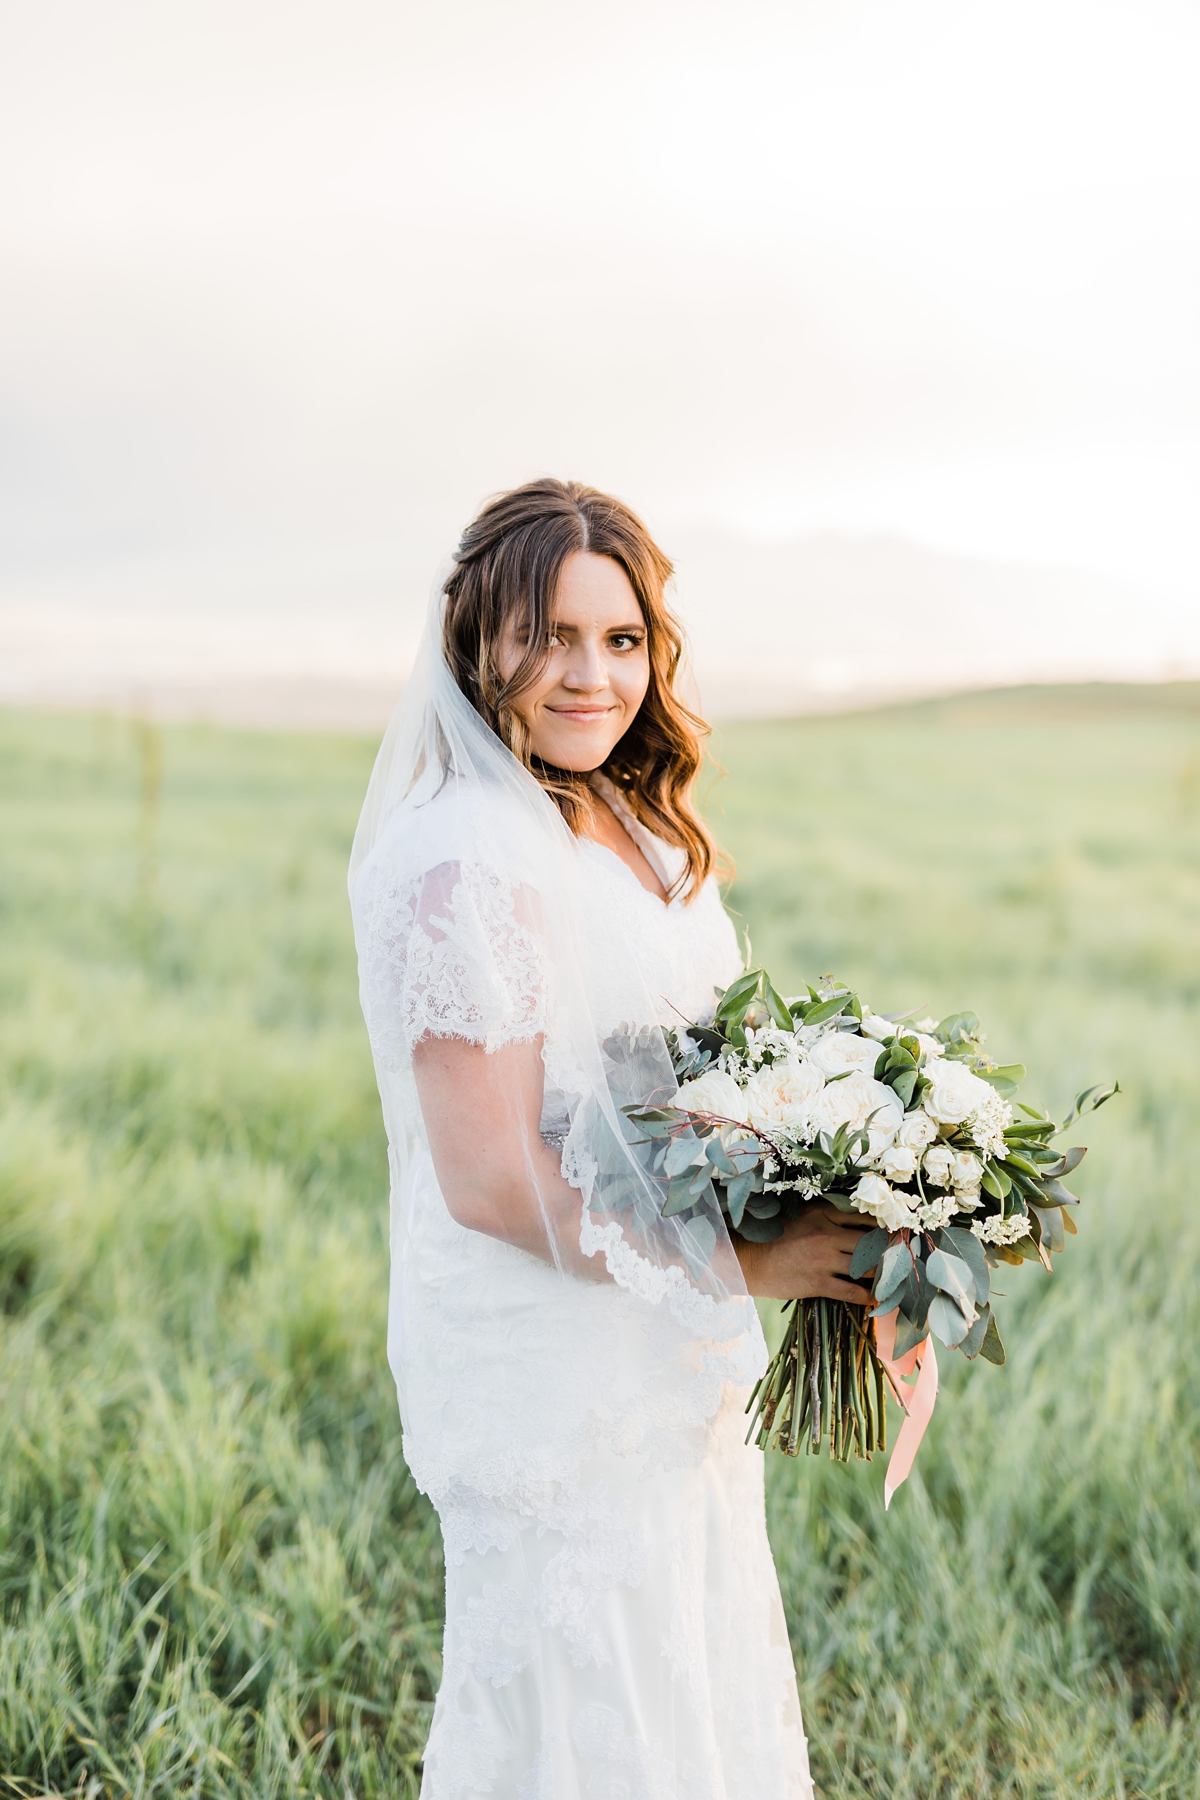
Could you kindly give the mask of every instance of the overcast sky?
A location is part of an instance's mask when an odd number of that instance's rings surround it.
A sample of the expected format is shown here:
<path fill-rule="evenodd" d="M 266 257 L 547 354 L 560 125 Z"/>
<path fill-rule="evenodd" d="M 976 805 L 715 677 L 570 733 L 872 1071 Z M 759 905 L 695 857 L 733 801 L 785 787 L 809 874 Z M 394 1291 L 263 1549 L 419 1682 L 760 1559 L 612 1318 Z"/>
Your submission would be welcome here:
<path fill-rule="evenodd" d="M 0 584 L 11 605 L 53 600 L 184 607 L 385 605 L 416 592 L 484 494 L 547 470 L 611 486 L 643 510 L 664 537 L 703 524 L 771 540 L 821 530 L 897 533 L 934 549 L 1081 568 L 1195 607 L 1200 578 L 1200 0 L 603 0 L 318 0 L 41 0 L 7 8 L 0 26 L 0 557 Z"/>

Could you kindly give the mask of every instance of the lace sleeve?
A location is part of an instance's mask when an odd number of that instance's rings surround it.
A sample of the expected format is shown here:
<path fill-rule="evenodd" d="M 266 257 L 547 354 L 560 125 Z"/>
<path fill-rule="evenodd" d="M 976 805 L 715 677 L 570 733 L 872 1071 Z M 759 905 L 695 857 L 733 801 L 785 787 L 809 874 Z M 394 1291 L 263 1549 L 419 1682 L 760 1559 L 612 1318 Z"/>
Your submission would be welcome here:
<path fill-rule="evenodd" d="M 362 1004 L 375 1057 L 381 1068 L 395 1071 L 409 1064 L 414 1046 L 425 1035 L 459 1038 L 483 1044 L 489 1050 L 542 1035 L 546 1021 L 545 971 L 533 897 L 495 869 L 458 859 L 442 863 L 414 877 L 380 863 L 363 871 L 355 905 Z"/>

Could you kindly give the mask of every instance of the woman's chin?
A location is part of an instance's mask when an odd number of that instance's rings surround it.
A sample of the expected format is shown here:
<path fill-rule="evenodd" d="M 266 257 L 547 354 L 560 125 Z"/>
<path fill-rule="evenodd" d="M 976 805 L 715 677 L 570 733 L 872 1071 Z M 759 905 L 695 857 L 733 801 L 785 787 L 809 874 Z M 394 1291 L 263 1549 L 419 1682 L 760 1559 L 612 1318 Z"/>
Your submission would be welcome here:
<path fill-rule="evenodd" d="M 602 766 L 612 752 L 613 744 L 606 742 L 582 744 L 577 741 L 556 741 L 535 740 L 531 745 L 532 752 L 544 764 L 572 773 L 584 774 L 593 772 Z"/>

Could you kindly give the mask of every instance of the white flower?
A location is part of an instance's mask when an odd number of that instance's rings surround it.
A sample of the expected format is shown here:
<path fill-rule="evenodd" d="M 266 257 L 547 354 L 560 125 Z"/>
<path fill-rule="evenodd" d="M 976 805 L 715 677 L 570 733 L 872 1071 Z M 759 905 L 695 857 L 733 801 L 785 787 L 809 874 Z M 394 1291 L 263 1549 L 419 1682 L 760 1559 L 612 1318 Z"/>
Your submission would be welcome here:
<path fill-rule="evenodd" d="M 971 1137 L 986 1157 L 1002 1158 L 1006 1151 L 1004 1132 L 1013 1119 L 1012 1107 L 1001 1095 L 985 1083 L 989 1090 L 987 1101 L 982 1101 L 972 1116 L 969 1125 Z"/>
<path fill-rule="evenodd" d="M 877 1156 L 892 1143 L 903 1117 L 903 1105 L 893 1090 L 857 1070 L 845 1078 L 828 1084 L 811 1110 L 814 1130 L 827 1132 L 832 1136 L 843 1123 L 856 1127 L 864 1126 L 871 1113 L 876 1115 L 869 1127 L 870 1155 Z"/>
<path fill-rule="evenodd" d="M 921 1225 L 926 1230 L 936 1230 L 947 1224 L 964 1205 L 961 1195 L 948 1193 L 931 1195 L 924 1200 L 914 1203 L 914 1209 Z"/>
<path fill-rule="evenodd" d="M 914 1029 L 918 1032 L 932 1032 L 936 1029 L 937 1021 L 932 1018 L 926 1018 L 915 1022 Z"/>
<path fill-rule="evenodd" d="M 987 1216 L 971 1223 L 970 1230 L 981 1242 L 996 1245 L 1010 1245 L 1018 1242 L 1029 1234 L 1029 1221 L 1026 1215 L 1018 1211 L 1006 1219 L 997 1214 Z"/>
<path fill-rule="evenodd" d="M 962 1062 L 943 1058 L 934 1063 L 930 1071 L 931 1086 L 922 1100 L 925 1110 L 940 1124 L 959 1124 L 989 1100 L 994 1091 Z"/>
<path fill-rule="evenodd" d="M 940 1187 L 950 1187 L 953 1164 L 953 1155 L 947 1147 L 939 1143 L 934 1145 L 926 1151 L 923 1161 L 923 1169 L 925 1174 L 932 1183 Z"/>
<path fill-rule="evenodd" d="M 927 1062 L 945 1056 L 945 1048 L 937 1039 L 919 1031 L 915 1033 L 921 1051 Z"/>
<path fill-rule="evenodd" d="M 894 1144 L 885 1150 L 879 1161 L 879 1166 L 883 1174 L 892 1180 L 906 1181 L 915 1176 L 918 1162 L 917 1152 L 914 1148 L 901 1144 Z"/>
<path fill-rule="evenodd" d="M 917 1222 L 916 1215 L 909 1207 L 902 1196 L 895 1193 L 884 1179 L 877 1175 L 865 1175 L 860 1180 L 851 1196 L 855 1209 L 871 1216 L 889 1232 L 914 1227 Z"/>
<path fill-rule="evenodd" d="M 889 1037 L 896 1035 L 899 1028 L 891 1021 L 879 1015 L 867 1012 L 861 1022 L 860 1029 L 863 1035 L 879 1042 Z"/>
<path fill-rule="evenodd" d="M 748 1122 L 748 1114 L 743 1093 L 731 1075 L 720 1069 L 708 1068 L 695 1078 L 681 1085 L 672 1103 L 689 1112 L 714 1114 L 744 1123 Z"/>
<path fill-rule="evenodd" d="M 971 1151 L 960 1151 L 953 1155 L 951 1178 L 954 1188 L 979 1188 L 982 1172 L 979 1160 Z"/>
<path fill-rule="evenodd" d="M 809 1053 L 809 1061 L 827 1078 L 843 1074 L 848 1070 L 859 1070 L 871 1076 L 880 1054 L 878 1043 L 853 1033 L 844 1033 L 839 1031 L 828 1035 L 815 1044 Z"/>
<path fill-rule="evenodd" d="M 786 1125 L 802 1130 L 808 1127 L 814 1102 L 823 1090 L 824 1084 L 820 1071 L 810 1063 L 790 1059 L 761 1067 L 747 1082 L 743 1095 L 747 1118 L 769 1130 L 772 1125 Z"/>
<path fill-rule="evenodd" d="M 929 1116 L 921 1108 L 906 1114 L 897 1134 L 897 1144 L 919 1150 L 932 1143 L 937 1135 L 937 1127 Z"/>

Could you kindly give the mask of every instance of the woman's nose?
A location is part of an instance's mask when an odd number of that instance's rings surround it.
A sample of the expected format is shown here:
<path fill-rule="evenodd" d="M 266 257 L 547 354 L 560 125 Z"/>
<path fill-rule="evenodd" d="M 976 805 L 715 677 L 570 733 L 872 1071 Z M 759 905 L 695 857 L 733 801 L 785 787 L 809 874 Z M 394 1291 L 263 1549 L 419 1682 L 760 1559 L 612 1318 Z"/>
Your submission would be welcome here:
<path fill-rule="evenodd" d="M 594 692 L 605 686 L 607 677 L 600 644 L 578 640 L 573 646 L 563 673 L 563 684 L 575 691 Z"/>

